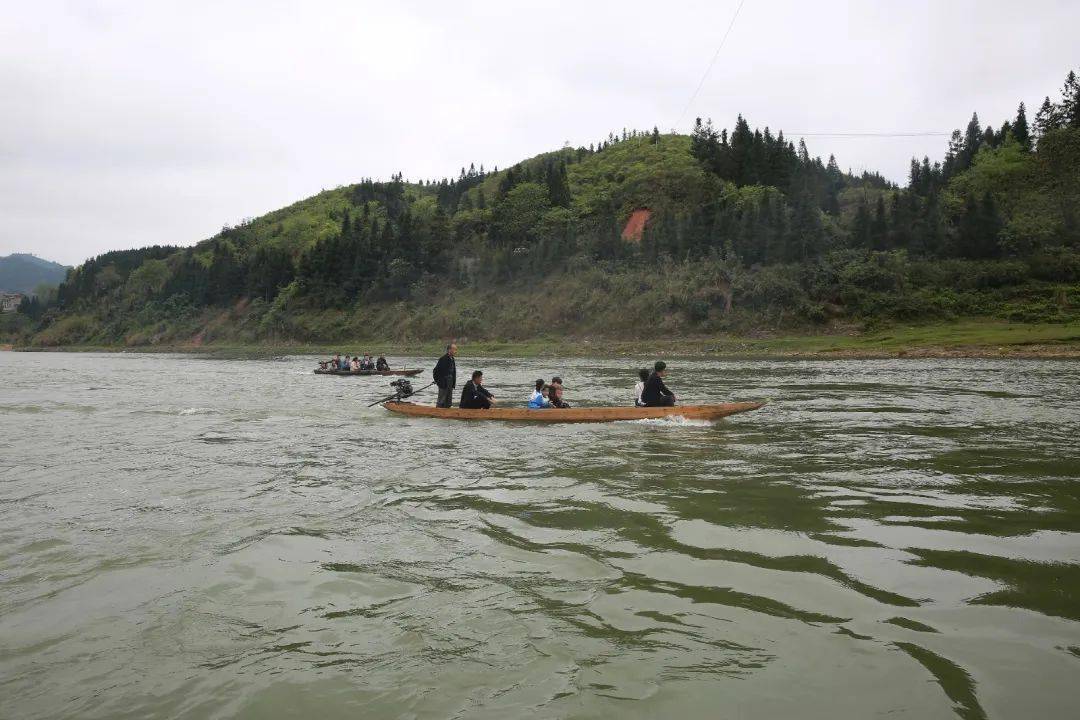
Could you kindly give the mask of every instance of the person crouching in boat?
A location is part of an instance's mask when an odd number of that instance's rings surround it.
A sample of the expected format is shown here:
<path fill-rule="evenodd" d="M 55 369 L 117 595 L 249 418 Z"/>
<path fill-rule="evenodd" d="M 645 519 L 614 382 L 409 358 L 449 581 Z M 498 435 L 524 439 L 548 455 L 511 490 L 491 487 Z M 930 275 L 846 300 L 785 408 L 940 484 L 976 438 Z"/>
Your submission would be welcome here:
<path fill-rule="evenodd" d="M 471 379 L 463 388 L 459 404 L 462 409 L 490 409 L 496 401 L 495 397 L 487 389 L 483 387 L 483 373 L 479 370 L 475 370 L 472 374 Z"/>
<path fill-rule="evenodd" d="M 675 406 L 676 397 L 664 384 L 663 379 L 666 374 L 666 363 L 662 361 L 657 361 L 654 366 L 654 370 L 645 383 L 641 398 L 646 407 L 658 407 Z"/>
<path fill-rule="evenodd" d="M 569 409 L 571 406 L 563 400 L 563 383 L 561 377 L 555 375 L 549 385 L 549 390 L 548 397 L 552 407 L 560 409 Z"/>
<path fill-rule="evenodd" d="M 645 368 L 642 368 L 638 370 L 639 380 L 634 389 L 635 407 L 643 407 L 644 403 L 642 399 L 642 395 L 650 374 L 649 370 Z"/>
<path fill-rule="evenodd" d="M 550 388 L 545 383 L 543 379 L 537 379 L 535 383 L 535 390 L 530 397 L 528 404 L 528 409 L 540 409 L 551 408 L 552 404 L 548 398 Z"/>
<path fill-rule="evenodd" d="M 390 370 L 390 367 L 385 357 L 381 356 L 376 360 L 376 370 L 379 372 L 385 372 Z"/>

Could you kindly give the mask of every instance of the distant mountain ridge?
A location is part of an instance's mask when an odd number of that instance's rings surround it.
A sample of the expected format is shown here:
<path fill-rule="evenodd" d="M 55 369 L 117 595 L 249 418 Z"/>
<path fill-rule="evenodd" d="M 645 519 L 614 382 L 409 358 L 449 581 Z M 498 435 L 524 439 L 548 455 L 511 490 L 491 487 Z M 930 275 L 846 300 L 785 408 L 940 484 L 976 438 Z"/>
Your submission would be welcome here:
<path fill-rule="evenodd" d="M 0 258 L 0 291 L 28 294 L 41 284 L 57 285 L 65 280 L 69 267 L 28 254 L 20 253 L 16 253 Z"/>

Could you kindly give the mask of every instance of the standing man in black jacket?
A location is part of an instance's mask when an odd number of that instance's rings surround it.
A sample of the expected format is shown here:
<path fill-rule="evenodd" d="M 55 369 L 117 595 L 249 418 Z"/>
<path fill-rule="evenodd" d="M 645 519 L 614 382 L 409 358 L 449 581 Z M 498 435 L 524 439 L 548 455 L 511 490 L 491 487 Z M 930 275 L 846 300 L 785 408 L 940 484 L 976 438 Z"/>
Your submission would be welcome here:
<path fill-rule="evenodd" d="M 446 348 L 446 352 L 438 361 L 433 370 L 433 379 L 438 388 L 438 396 L 436 407 L 445 408 L 452 407 L 454 390 L 456 386 L 456 365 L 455 358 L 457 347 L 452 341 Z"/>
<path fill-rule="evenodd" d="M 666 363 L 662 361 L 657 361 L 654 366 L 654 371 L 645 383 L 641 398 L 644 405 L 648 407 L 662 407 L 675 405 L 675 395 L 664 385 L 663 378 L 666 374 Z"/>

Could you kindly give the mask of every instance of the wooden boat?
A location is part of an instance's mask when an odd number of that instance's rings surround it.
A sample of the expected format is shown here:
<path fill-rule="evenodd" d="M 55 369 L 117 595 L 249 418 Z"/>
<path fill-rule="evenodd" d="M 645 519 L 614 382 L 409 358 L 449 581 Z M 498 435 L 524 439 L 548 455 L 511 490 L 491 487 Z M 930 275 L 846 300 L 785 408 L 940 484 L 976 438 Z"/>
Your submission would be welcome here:
<path fill-rule="evenodd" d="M 417 375 L 423 371 L 419 369 L 408 369 L 377 371 L 362 371 L 322 369 L 315 369 L 313 373 L 323 375 L 352 376 L 404 376 L 411 377 Z"/>
<path fill-rule="evenodd" d="M 392 412 L 415 417 L 462 420 L 490 420 L 539 423 L 591 423 L 676 417 L 697 420 L 714 420 L 738 413 L 758 409 L 765 404 L 758 402 L 745 402 L 705 405 L 685 405 L 670 407 L 597 407 L 531 410 L 524 408 L 495 408 L 484 410 L 478 409 L 440 408 L 408 402 L 387 401 L 382 406 Z"/>

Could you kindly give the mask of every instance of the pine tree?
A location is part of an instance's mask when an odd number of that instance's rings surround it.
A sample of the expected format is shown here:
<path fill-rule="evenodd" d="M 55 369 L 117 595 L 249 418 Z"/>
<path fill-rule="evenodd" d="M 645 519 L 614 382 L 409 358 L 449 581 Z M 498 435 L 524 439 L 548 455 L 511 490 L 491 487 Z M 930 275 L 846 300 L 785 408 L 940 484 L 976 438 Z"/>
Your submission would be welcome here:
<path fill-rule="evenodd" d="M 860 201 L 857 207 L 855 216 L 852 227 L 852 244 L 857 247 L 864 248 L 869 248 L 871 245 L 871 220 L 869 210 L 864 196 Z"/>
<path fill-rule="evenodd" d="M 497 194 L 499 197 L 503 196 L 517 185 L 520 181 L 513 166 L 507 170 L 498 187 Z"/>
<path fill-rule="evenodd" d="M 568 207 L 570 203 L 570 193 L 567 180 L 566 166 L 563 161 L 555 165 L 547 167 L 545 171 L 545 183 L 547 187 L 549 198 L 552 206 L 561 207 Z"/>
<path fill-rule="evenodd" d="M 998 237 L 1003 224 L 991 194 L 987 191 L 983 195 L 981 201 L 977 200 L 974 194 L 969 193 L 965 198 L 965 205 L 958 224 L 958 250 L 961 256 L 971 259 L 984 259 L 996 257 L 1000 254 Z"/>
<path fill-rule="evenodd" d="M 1059 111 L 1062 126 L 1070 128 L 1080 128 L 1080 80 L 1074 71 L 1070 71 L 1062 91 L 1063 96 Z"/>
<path fill-rule="evenodd" d="M 1040 138 L 1050 131 L 1058 128 L 1062 126 L 1062 119 L 1059 107 L 1051 103 L 1049 97 L 1047 96 L 1035 117 L 1035 128 L 1037 134 Z"/>
<path fill-rule="evenodd" d="M 435 269 L 444 255 L 450 250 L 450 242 L 449 219 L 441 207 L 437 205 L 435 211 L 426 230 L 421 248 L 424 265 L 427 269 Z"/>
<path fill-rule="evenodd" d="M 891 227 L 888 245 L 893 248 L 907 249 L 912 245 L 912 228 L 914 224 L 914 219 L 917 200 L 913 193 L 898 193 L 892 195 L 890 210 L 891 218 Z"/>
<path fill-rule="evenodd" d="M 922 249 L 927 255 L 934 256 L 941 254 L 943 243 L 943 233 L 940 208 L 937 194 L 930 194 L 923 209 L 923 236 L 921 240 Z"/>
<path fill-rule="evenodd" d="M 961 158 L 964 148 L 964 140 L 963 136 L 959 130 L 954 129 L 950 138 L 943 165 L 943 179 L 947 179 L 956 173 L 965 169 L 961 165 Z"/>
<path fill-rule="evenodd" d="M 1012 134 L 1021 147 L 1028 151 L 1032 150 L 1032 142 L 1026 114 L 1025 104 L 1022 102 L 1018 105 L 1016 120 L 1012 123 L 1011 130 Z"/>
<path fill-rule="evenodd" d="M 800 193 L 795 199 L 790 236 L 787 246 L 787 260 L 804 262 L 818 255 L 822 248 L 824 234 L 821 222 L 820 212 L 809 193 Z"/>
<path fill-rule="evenodd" d="M 755 130 L 753 134 L 748 163 L 748 174 L 744 179 L 747 184 L 763 184 L 768 173 L 767 162 L 767 158 L 762 134 L 760 130 Z"/>
<path fill-rule="evenodd" d="M 753 142 L 753 135 L 746 120 L 740 114 L 737 118 L 735 128 L 731 136 L 731 154 L 733 162 L 733 175 L 731 179 L 738 185 L 752 184 L 750 178 L 752 174 L 751 163 L 751 157 Z"/>
<path fill-rule="evenodd" d="M 982 143 L 983 137 L 977 113 L 973 113 L 972 117 L 967 126 L 964 138 L 963 148 L 961 153 L 960 170 L 966 169 L 970 167 Z"/>
<path fill-rule="evenodd" d="M 801 164 L 806 165 L 810 163 L 810 156 L 804 138 L 800 138 L 798 149 L 798 159 Z"/>
<path fill-rule="evenodd" d="M 931 167 L 928 156 L 924 156 L 922 161 L 920 174 L 923 183 L 920 194 L 924 195 L 929 195 L 937 190 L 938 182 L 942 173 L 940 163 L 936 163 Z"/>
<path fill-rule="evenodd" d="M 825 170 L 827 180 L 826 201 L 823 209 L 829 214 L 835 216 L 839 216 L 840 212 L 839 197 L 839 191 L 844 188 L 845 183 L 843 174 L 839 168 L 834 155 L 830 154 L 828 163 Z"/>
<path fill-rule="evenodd" d="M 979 221 L 984 257 L 992 258 L 1000 255 L 999 234 L 1005 225 L 999 213 L 992 194 L 987 190 L 983 195 L 980 205 Z"/>
<path fill-rule="evenodd" d="M 888 246 L 888 224 L 884 196 L 879 194 L 876 203 L 874 218 L 871 224 L 870 230 L 872 247 L 877 250 L 885 250 Z"/>

